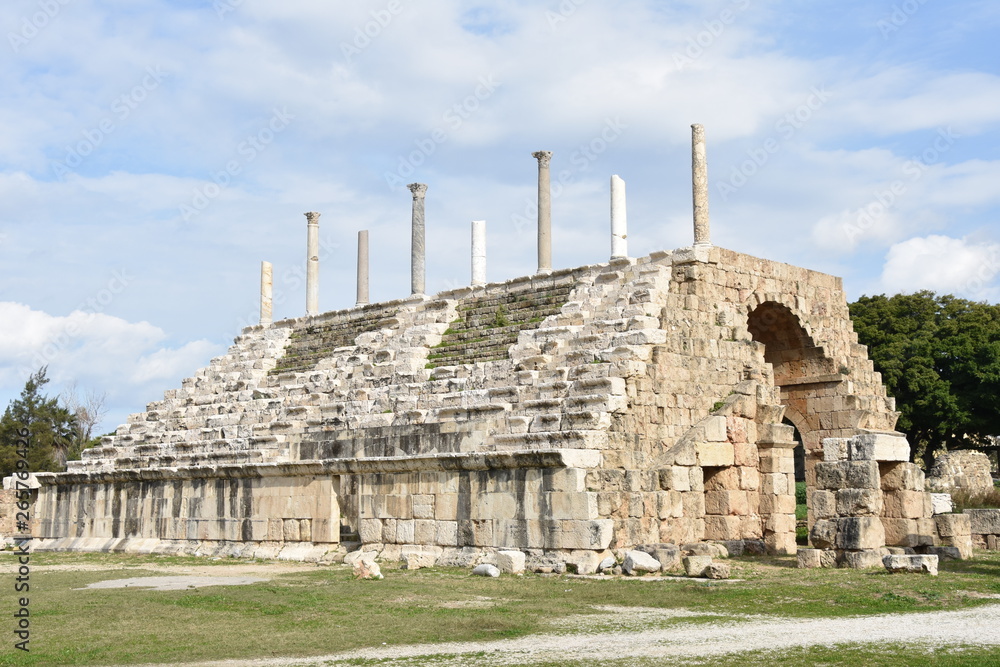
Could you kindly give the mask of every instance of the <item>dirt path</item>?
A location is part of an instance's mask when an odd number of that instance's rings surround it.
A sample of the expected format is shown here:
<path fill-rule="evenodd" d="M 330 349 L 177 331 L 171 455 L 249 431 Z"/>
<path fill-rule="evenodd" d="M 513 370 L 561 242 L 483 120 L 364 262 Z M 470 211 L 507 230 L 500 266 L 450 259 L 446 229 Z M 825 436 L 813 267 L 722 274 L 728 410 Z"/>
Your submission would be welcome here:
<path fill-rule="evenodd" d="M 618 609 L 607 620 L 629 626 L 671 621 L 676 623 L 667 629 L 635 630 L 535 635 L 518 639 L 478 643 L 456 643 L 398 646 L 358 650 L 333 656 L 313 658 L 246 660 L 188 664 L 184 667 L 283 667 L 314 665 L 346 665 L 348 660 L 360 658 L 384 660 L 380 665 L 404 666 L 427 664 L 422 658 L 433 656 L 434 667 L 448 667 L 472 664 L 502 666 L 561 660 L 601 660 L 639 658 L 701 657 L 756 650 L 779 650 L 798 647 L 844 643 L 896 643 L 933 646 L 956 645 L 1000 646 L 1000 607 L 1000 603 L 969 610 L 827 619 L 791 619 L 764 617 L 714 623 L 689 623 L 682 620 L 685 616 L 706 616 L 682 610 Z M 574 619 L 564 619 L 561 625 L 571 627 Z"/>

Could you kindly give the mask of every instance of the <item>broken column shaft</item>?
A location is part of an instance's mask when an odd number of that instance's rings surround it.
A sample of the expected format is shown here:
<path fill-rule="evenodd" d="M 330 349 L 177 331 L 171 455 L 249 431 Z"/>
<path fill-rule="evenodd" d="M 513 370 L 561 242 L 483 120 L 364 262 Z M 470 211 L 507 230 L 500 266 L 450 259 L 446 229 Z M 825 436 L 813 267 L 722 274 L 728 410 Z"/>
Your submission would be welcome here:
<path fill-rule="evenodd" d="M 358 232 L 357 286 L 357 296 L 356 305 L 364 305 L 369 303 L 369 254 L 368 231 L 364 230 Z"/>
<path fill-rule="evenodd" d="M 411 295 L 423 295 L 425 291 L 425 263 L 426 259 L 425 242 L 425 196 L 427 189 L 427 184 L 412 183 L 408 187 L 413 197 L 412 210 L 411 266 Z"/>
<path fill-rule="evenodd" d="M 704 128 L 702 124 L 692 124 L 692 173 L 693 195 L 694 241 L 696 245 L 711 245 L 710 235 L 707 164 Z"/>
<path fill-rule="evenodd" d="M 472 221 L 472 237 L 471 241 L 472 269 L 472 286 L 480 286 L 485 285 L 486 279 L 486 225 L 485 221 Z"/>
<path fill-rule="evenodd" d="M 273 323 L 272 306 L 273 280 L 273 271 L 272 264 L 266 261 L 262 261 L 261 266 L 260 291 L 260 315 L 259 324 L 262 326 L 269 326 Z"/>
<path fill-rule="evenodd" d="M 611 259 L 624 258 L 628 257 L 627 242 L 627 227 L 625 181 L 616 175 L 611 175 Z"/>

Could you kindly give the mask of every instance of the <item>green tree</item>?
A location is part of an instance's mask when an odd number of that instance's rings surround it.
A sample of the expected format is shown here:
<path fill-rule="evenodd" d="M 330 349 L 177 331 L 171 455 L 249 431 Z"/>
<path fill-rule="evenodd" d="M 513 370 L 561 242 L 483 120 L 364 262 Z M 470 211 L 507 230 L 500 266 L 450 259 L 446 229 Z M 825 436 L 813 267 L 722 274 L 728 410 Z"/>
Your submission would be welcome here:
<path fill-rule="evenodd" d="M 9 476 L 15 469 L 19 456 L 16 450 L 19 431 L 26 429 L 30 434 L 27 452 L 28 471 L 33 472 L 62 470 L 57 460 L 64 457 L 71 445 L 77 425 L 75 416 L 55 399 L 42 395 L 41 390 L 49 381 L 46 375 L 47 368 L 43 367 L 28 378 L 19 398 L 11 401 L 0 420 L 0 476 Z"/>
<path fill-rule="evenodd" d="M 1000 314 L 1000 306 L 923 291 L 908 295 L 862 297 L 849 307 L 861 343 L 865 345 L 890 394 L 897 399 L 897 408 L 901 413 L 897 428 L 908 436 L 916 454 L 920 452 L 926 465 L 930 465 L 936 452 L 942 447 L 949 449 L 973 448 L 990 444 L 990 437 L 1000 433 Z"/>

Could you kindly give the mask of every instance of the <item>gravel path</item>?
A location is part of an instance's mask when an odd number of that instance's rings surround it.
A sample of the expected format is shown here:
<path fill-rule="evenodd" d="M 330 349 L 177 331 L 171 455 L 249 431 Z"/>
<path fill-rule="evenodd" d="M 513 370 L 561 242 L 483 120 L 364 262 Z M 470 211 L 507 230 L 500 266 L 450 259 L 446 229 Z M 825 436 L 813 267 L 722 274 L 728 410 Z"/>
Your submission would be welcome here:
<path fill-rule="evenodd" d="M 184 667 L 283 667 L 314 665 L 345 665 L 347 660 L 359 658 L 387 660 L 378 664 L 398 666 L 428 664 L 422 659 L 433 655 L 432 664 L 436 667 L 467 665 L 522 665 L 555 660 L 704 657 L 755 650 L 778 650 L 800 647 L 849 643 L 896 643 L 931 646 L 959 645 L 1000 646 L 1000 607 L 999 603 L 968 610 L 827 619 L 792 619 L 765 617 L 708 623 L 686 623 L 683 617 L 708 615 L 681 610 L 619 609 L 605 619 L 610 622 L 620 621 L 627 625 L 673 622 L 667 629 L 534 635 L 518 639 L 476 643 L 453 643 L 398 646 L 358 650 L 333 656 L 313 658 L 246 660 L 188 664 Z M 574 619 L 563 619 L 561 625 L 571 627 Z"/>

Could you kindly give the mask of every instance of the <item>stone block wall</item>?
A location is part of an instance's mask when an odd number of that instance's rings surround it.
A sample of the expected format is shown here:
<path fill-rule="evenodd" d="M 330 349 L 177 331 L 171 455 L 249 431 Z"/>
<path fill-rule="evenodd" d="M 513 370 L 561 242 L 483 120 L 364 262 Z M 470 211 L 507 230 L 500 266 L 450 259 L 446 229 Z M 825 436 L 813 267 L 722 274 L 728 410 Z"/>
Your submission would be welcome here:
<path fill-rule="evenodd" d="M 237 491 L 227 491 L 229 470 L 323 470 L 330 486 L 310 490 L 316 502 L 338 508 L 340 528 L 363 543 L 390 548 L 519 548 L 571 552 L 669 542 L 761 540 L 776 554 L 795 551 L 793 429 L 782 417 L 796 425 L 810 454 L 806 480 L 816 488 L 811 515 L 835 520 L 834 548 L 846 550 L 876 542 L 882 519 L 924 519 L 886 514 L 911 512 L 903 489 L 882 489 L 879 462 L 898 462 L 902 445 L 879 441 L 846 454 L 841 482 L 816 482 L 824 438 L 849 438 L 869 430 L 890 431 L 897 415 L 852 328 L 840 279 L 714 247 L 697 247 L 366 307 L 246 329 L 225 354 L 121 427 L 64 475 L 44 478 L 47 535 L 68 536 L 80 530 L 79 507 L 101 508 L 82 528 L 86 534 L 116 538 L 114 497 L 134 505 L 143 535 L 179 535 L 160 527 L 166 500 L 192 501 L 182 533 L 222 541 L 260 536 L 266 518 L 268 539 L 280 518 L 282 538 L 319 534 L 266 500 L 248 510 L 228 509 L 236 496 L 266 497 L 250 476 L 238 476 Z M 455 324 L 461 319 L 476 336 L 495 305 L 537 302 L 548 309 L 536 317 L 517 317 L 516 338 L 473 343 Z M 208 495 L 192 481 L 176 494 L 161 476 L 168 470 L 219 489 Z M 854 467 L 872 472 L 862 485 Z M 100 475 L 113 474 L 118 492 Z"/>
<path fill-rule="evenodd" d="M 964 515 L 969 517 L 970 523 L 969 527 L 972 544 L 976 549 L 1000 550 L 1000 509 L 969 509 L 964 511 Z"/>

